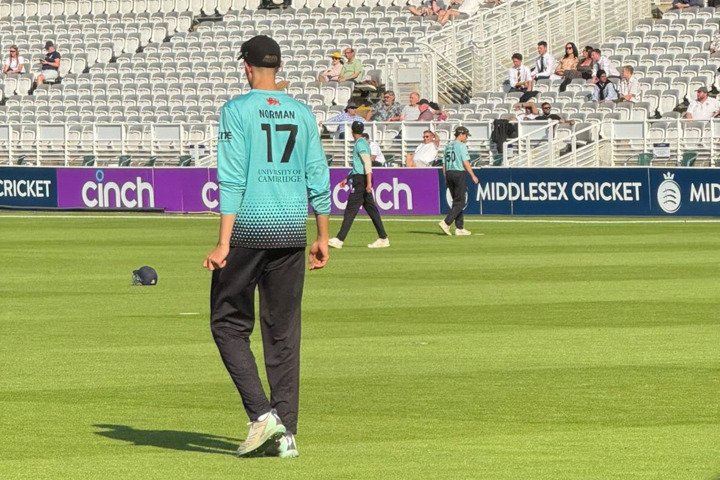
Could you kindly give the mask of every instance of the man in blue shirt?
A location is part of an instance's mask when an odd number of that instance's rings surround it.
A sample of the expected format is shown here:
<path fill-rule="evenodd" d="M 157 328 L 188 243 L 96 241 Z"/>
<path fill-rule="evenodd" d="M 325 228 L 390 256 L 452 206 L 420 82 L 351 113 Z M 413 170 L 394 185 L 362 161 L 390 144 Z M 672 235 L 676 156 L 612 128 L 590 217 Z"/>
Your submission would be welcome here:
<path fill-rule="evenodd" d="M 341 188 L 350 185 L 350 193 L 345 211 L 342 225 L 337 236 L 329 240 L 329 245 L 338 249 L 342 248 L 348 233 L 361 206 L 365 208 L 374 225 L 378 235 L 378 239 L 367 246 L 371 248 L 385 248 L 391 246 L 386 233 L 377 207 L 372 194 L 372 163 L 370 146 L 367 140 L 363 138 L 364 124 L 360 121 L 355 121 L 351 126 L 352 135 L 355 141 L 352 160 L 352 169 L 347 178 L 340 183 Z"/>
<path fill-rule="evenodd" d="M 218 244 L 205 258 L 204 266 L 212 272 L 211 299 L 211 330 L 223 361 L 239 393 L 251 424 L 247 438 L 238 449 L 238 456 L 274 455 L 291 458 L 298 455 L 294 435 L 297 431 L 301 302 L 304 279 L 308 199 L 315 212 L 318 235 L 309 252 L 309 269 L 323 268 L 328 260 L 328 216 L 330 212 L 329 172 L 314 116 L 309 108 L 276 88 L 275 81 L 281 58 L 279 45 L 268 36 L 256 36 L 242 44 L 240 58 L 244 60 L 244 71 L 253 90 L 225 102 L 220 114 L 218 149 L 218 176 L 220 191 L 220 228 Z M 250 336 L 254 327 L 254 296 L 259 288 L 261 327 L 266 370 L 271 396 L 269 401 L 264 391 L 250 346 Z"/>
<path fill-rule="evenodd" d="M 464 229 L 464 217 L 463 212 L 465 205 L 466 184 L 465 179 L 465 171 L 469 174 L 474 183 L 478 184 L 479 180 L 475 175 L 470 164 L 470 158 L 466 143 L 470 135 L 468 129 L 462 125 L 455 129 L 455 139 L 446 146 L 443 157 L 443 172 L 445 176 L 447 189 L 450 190 L 453 201 L 451 209 L 445 219 L 440 221 L 438 225 L 446 235 L 451 235 L 450 226 L 454 221 L 456 226 L 455 234 L 459 236 L 471 235 L 470 231 Z"/>

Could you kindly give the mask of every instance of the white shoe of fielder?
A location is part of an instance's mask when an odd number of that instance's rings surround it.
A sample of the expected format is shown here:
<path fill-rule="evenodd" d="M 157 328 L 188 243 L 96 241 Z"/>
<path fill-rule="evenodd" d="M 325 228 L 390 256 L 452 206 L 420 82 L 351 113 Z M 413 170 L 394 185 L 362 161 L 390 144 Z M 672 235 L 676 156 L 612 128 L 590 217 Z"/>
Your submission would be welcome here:
<path fill-rule="evenodd" d="M 273 411 L 263 415 L 256 421 L 249 423 L 250 427 L 246 440 L 241 443 L 237 451 L 237 455 L 241 457 L 250 457 L 262 455 L 269 446 L 274 444 L 286 433 L 286 429 L 277 414 Z"/>
<path fill-rule="evenodd" d="M 368 248 L 386 248 L 390 246 L 390 243 L 388 238 L 382 239 L 378 238 L 374 243 L 368 244 Z"/>
<path fill-rule="evenodd" d="M 456 229 L 455 234 L 457 236 L 465 236 L 472 235 L 472 232 L 468 231 L 470 230 L 462 229 Z"/>
<path fill-rule="evenodd" d="M 344 242 L 335 237 L 332 238 L 328 240 L 328 245 L 331 247 L 338 249 L 342 249 Z"/>
<path fill-rule="evenodd" d="M 450 227 L 443 221 L 445 220 L 441 220 L 438 224 L 442 231 L 447 235 L 452 235 L 450 231 Z"/>

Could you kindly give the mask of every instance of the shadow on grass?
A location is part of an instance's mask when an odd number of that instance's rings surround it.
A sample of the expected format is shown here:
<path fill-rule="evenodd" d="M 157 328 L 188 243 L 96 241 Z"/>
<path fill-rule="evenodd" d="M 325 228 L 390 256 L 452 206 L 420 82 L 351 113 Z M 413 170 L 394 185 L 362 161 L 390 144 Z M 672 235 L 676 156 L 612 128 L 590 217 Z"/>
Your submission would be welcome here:
<path fill-rule="evenodd" d="M 94 433 L 111 439 L 132 443 L 137 446 L 149 446 L 167 449 L 219 454 L 234 455 L 239 443 L 239 439 L 217 436 L 203 433 L 169 430 L 143 430 L 124 425 L 102 424 L 97 424 L 93 426 L 103 430 Z"/>
<path fill-rule="evenodd" d="M 440 231 L 426 230 L 421 231 L 419 230 L 412 230 L 414 231 L 410 231 L 407 233 L 424 235 L 441 236 L 447 236 L 444 232 Z"/>

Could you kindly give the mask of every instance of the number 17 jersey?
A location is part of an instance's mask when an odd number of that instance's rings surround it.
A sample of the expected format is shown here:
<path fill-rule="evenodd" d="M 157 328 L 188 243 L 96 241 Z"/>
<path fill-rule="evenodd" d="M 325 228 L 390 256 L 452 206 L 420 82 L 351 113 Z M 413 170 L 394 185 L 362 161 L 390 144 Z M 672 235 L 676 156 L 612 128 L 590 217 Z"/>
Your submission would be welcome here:
<path fill-rule="evenodd" d="M 330 214 L 329 172 L 314 115 L 307 106 L 281 91 L 254 90 L 234 98 L 225 103 L 220 112 L 218 147 L 218 176 L 220 192 L 220 210 L 222 214 L 235 214 L 236 218 L 231 238 L 231 245 L 249 248 L 274 248 L 305 247 L 308 200 L 317 214 Z"/>

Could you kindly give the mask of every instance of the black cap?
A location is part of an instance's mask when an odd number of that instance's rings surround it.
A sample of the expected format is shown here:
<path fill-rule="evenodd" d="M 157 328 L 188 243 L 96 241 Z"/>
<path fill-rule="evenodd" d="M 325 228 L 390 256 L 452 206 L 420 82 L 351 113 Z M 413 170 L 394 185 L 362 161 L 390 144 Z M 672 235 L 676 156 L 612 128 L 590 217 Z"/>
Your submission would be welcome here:
<path fill-rule="evenodd" d="M 281 67 L 281 52 L 278 43 L 270 37 L 263 35 L 258 35 L 243 43 L 241 47 L 241 52 L 238 60 L 242 59 L 247 63 L 256 67 L 273 68 Z"/>
<path fill-rule="evenodd" d="M 147 266 L 144 266 L 134 271 L 133 272 L 133 284 L 136 285 L 151 286 L 157 284 L 158 278 L 157 272 L 151 267 Z"/>
<path fill-rule="evenodd" d="M 47 49 L 51 47 L 54 47 L 54 43 L 51 41 L 46 41 L 45 46 L 44 48 Z"/>
<path fill-rule="evenodd" d="M 429 104 L 430 108 L 437 111 L 440 110 L 438 103 L 434 102 L 429 102 Z"/>
<path fill-rule="evenodd" d="M 354 121 L 351 126 L 351 130 L 353 134 L 362 134 L 364 131 L 364 123 L 360 121 Z"/>
<path fill-rule="evenodd" d="M 429 105 L 430 103 L 427 99 L 423 98 L 417 102 L 417 105 Z"/>
<path fill-rule="evenodd" d="M 352 108 L 355 109 L 357 108 L 357 105 L 353 102 L 349 102 L 345 108 L 344 110 L 347 111 L 347 110 Z"/>
<path fill-rule="evenodd" d="M 463 126 L 460 126 L 456 128 L 454 134 L 456 137 L 462 134 L 467 134 L 467 136 L 471 136 L 468 129 L 467 128 Z"/>

